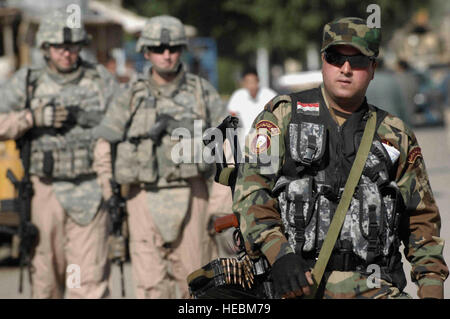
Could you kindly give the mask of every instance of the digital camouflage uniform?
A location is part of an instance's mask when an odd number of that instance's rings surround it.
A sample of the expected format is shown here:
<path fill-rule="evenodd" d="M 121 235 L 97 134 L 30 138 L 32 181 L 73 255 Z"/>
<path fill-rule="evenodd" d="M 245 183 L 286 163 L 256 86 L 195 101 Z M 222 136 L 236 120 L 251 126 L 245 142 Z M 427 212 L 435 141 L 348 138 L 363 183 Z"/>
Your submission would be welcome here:
<path fill-rule="evenodd" d="M 117 156 L 114 165 L 116 181 L 123 185 L 128 185 L 130 190 L 127 199 L 128 222 L 130 234 L 130 249 L 136 298 L 185 298 L 189 296 L 186 279 L 187 275 L 208 261 L 211 255 L 211 238 L 207 233 L 207 214 L 208 192 L 205 178 L 211 175 L 211 165 L 191 163 L 175 163 L 172 157 L 173 150 L 181 142 L 179 138 L 171 138 L 171 132 L 178 127 L 186 127 L 189 133 L 193 134 L 194 120 L 202 120 L 201 128 L 217 125 L 223 115 L 223 106 L 219 96 L 213 86 L 206 80 L 187 72 L 179 65 L 176 79 L 165 85 L 158 85 L 153 79 L 151 74 L 142 76 L 115 100 L 98 129 L 99 144 L 105 141 L 112 143 L 119 142 L 117 146 Z M 146 46 L 158 46 L 162 44 L 173 46 L 187 44 L 183 26 L 178 19 L 167 16 L 158 16 L 148 21 L 137 44 L 137 51 L 141 51 Z M 162 114 L 170 115 L 175 121 L 166 128 L 167 132 L 157 144 L 147 134 L 157 124 Z M 193 138 L 182 139 L 188 143 L 201 143 L 201 133 Z M 103 159 L 108 157 L 105 152 Z"/>
<path fill-rule="evenodd" d="M 279 95 L 269 102 L 255 120 L 253 126 L 254 130 L 249 134 L 245 152 L 246 164 L 240 164 L 234 198 L 233 210 L 240 217 L 240 226 L 245 242 L 246 250 L 252 256 L 265 255 L 272 266 L 281 257 L 296 250 L 295 245 L 289 240 L 293 237 L 286 233 L 289 225 L 280 215 L 284 204 L 274 194 L 274 188 L 283 172 L 288 150 L 292 153 L 289 143 L 293 137 L 287 136 L 292 117 L 292 96 L 314 96 L 305 103 L 297 101 L 296 112 L 320 112 L 327 122 L 326 127 L 329 135 L 338 132 L 336 120 L 331 120 L 332 112 L 327 111 L 330 107 L 324 98 L 323 86 L 318 89 L 297 93 L 298 95 Z M 397 117 L 387 114 L 380 123 L 376 132 L 376 139 L 396 149 L 399 154 L 392 171 L 392 180 L 397 185 L 406 208 L 401 214 L 407 222 L 402 236 L 407 260 L 412 264 L 411 279 L 419 286 L 418 297 L 443 298 L 443 283 L 448 275 L 448 269 L 443 258 L 444 240 L 439 237 L 441 223 L 440 216 L 428 179 L 422 154 L 414 133 Z M 324 277 L 325 285 L 322 298 L 396 298 L 409 297 L 382 277 L 379 288 L 370 288 L 367 284 L 368 273 L 356 271 L 335 271 L 327 271 Z M 370 46 L 364 41 L 371 42 L 370 32 L 362 32 L 365 26 L 354 25 L 365 22 L 341 20 L 339 25 L 327 25 L 324 30 L 323 51 L 329 45 L 334 45 L 333 39 L 337 39 L 338 43 L 351 44 L 355 47 L 363 47 L 369 55 L 373 55 L 378 46 Z M 351 226 L 354 209 L 351 205 L 347 213 L 346 220 L 340 234 L 338 242 L 343 238 L 355 238 L 355 229 L 346 227 L 347 220 Z M 330 223 L 330 217 L 321 211 L 320 216 L 312 215 L 317 220 L 307 225 Z M 324 239 L 326 232 L 312 235 L 319 236 L 314 240 L 308 240 L 308 234 L 306 230 L 304 251 L 307 245 Z M 272 164 L 268 167 L 256 159 L 267 155 L 272 156 Z M 365 166 L 370 166 L 372 154 L 369 156 Z M 324 152 L 331 152 L 328 145 Z M 332 152 L 329 161 L 333 162 Z M 352 203 L 357 199 L 355 193 Z"/>
<path fill-rule="evenodd" d="M 32 260 L 31 270 L 32 288 L 32 298 L 63 298 L 66 286 L 67 267 L 72 264 L 80 266 L 79 288 L 75 279 L 75 288 L 66 289 L 67 298 L 103 298 L 109 296 L 109 279 L 110 267 L 107 258 L 107 248 L 108 222 L 107 213 L 102 204 L 102 192 L 99 180 L 93 167 L 94 149 L 93 128 L 99 123 L 105 112 L 118 85 L 112 76 L 104 67 L 84 62 L 80 58 L 78 68 L 68 73 L 60 73 L 52 70 L 48 65 L 40 68 L 24 68 L 15 73 L 2 89 L 2 99 L 0 103 L 0 139 L 18 139 L 28 131 L 32 130 L 30 173 L 34 191 L 31 218 L 39 231 L 39 238 Z M 62 44 L 60 43 L 84 43 L 87 38 L 84 28 L 70 29 L 66 27 L 67 15 L 64 11 L 55 11 L 43 20 L 37 34 L 37 45 L 42 48 L 43 43 Z M 28 89 L 31 111 L 42 105 L 59 105 L 72 110 L 72 121 L 60 129 L 34 127 L 30 110 L 25 109 L 26 93 Z"/>

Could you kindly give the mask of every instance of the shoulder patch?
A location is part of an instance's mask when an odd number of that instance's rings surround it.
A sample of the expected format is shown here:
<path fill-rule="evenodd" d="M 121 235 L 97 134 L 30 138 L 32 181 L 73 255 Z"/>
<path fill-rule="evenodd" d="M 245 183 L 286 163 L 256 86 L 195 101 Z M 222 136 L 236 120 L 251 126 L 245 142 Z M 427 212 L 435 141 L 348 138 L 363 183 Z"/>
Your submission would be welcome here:
<path fill-rule="evenodd" d="M 389 113 L 387 113 L 382 122 L 400 131 L 404 132 L 409 135 L 409 132 L 410 130 L 404 122 L 399 118 Z"/>
<path fill-rule="evenodd" d="M 288 95 L 278 95 L 271 100 L 265 105 L 264 110 L 267 111 L 272 112 L 277 108 L 280 103 L 285 102 L 291 103 L 291 97 Z"/>
<path fill-rule="evenodd" d="M 409 152 L 407 161 L 411 164 L 414 164 L 417 158 L 421 157 L 423 158 L 420 147 L 416 146 Z"/>
<path fill-rule="evenodd" d="M 267 129 L 270 133 L 271 136 L 275 136 L 280 134 L 280 130 L 279 127 L 272 122 L 268 120 L 260 120 L 257 124 L 256 122 L 255 129 L 257 130 L 263 128 Z"/>

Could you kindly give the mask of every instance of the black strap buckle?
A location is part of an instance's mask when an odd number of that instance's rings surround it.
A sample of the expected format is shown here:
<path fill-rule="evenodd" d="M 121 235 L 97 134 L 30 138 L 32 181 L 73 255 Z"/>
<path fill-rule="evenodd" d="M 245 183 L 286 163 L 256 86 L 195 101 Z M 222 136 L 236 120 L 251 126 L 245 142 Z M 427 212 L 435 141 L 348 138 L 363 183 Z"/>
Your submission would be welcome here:
<path fill-rule="evenodd" d="M 318 149 L 316 141 L 316 137 L 312 135 L 309 135 L 308 138 L 308 143 L 305 154 L 302 160 L 303 160 L 305 164 L 310 165 L 312 162 L 314 156 Z"/>

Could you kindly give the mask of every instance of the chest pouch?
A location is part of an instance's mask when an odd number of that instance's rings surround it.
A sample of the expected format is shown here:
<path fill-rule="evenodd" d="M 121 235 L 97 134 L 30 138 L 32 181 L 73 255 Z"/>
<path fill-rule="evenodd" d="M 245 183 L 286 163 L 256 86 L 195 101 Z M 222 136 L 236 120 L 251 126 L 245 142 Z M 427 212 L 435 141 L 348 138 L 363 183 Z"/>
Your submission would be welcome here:
<path fill-rule="evenodd" d="M 123 184 L 144 182 L 145 183 L 152 183 L 156 182 L 158 178 L 157 163 L 155 155 L 156 144 L 148 137 L 148 133 L 151 127 L 155 124 L 156 118 L 154 97 L 150 97 L 137 99 L 137 106 L 131 116 L 125 133 L 124 141 L 118 144 L 117 149 L 117 155 L 115 163 L 115 174 L 118 183 Z"/>
<path fill-rule="evenodd" d="M 277 182 L 273 190 L 274 194 L 278 195 L 278 199 L 280 208 L 281 216 L 284 228 L 284 231 L 290 245 L 296 252 L 300 253 L 305 242 L 305 229 L 311 220 L 315 198 L 313 194 L 313 177 L 308 177 L 300 179 L 290 179 L 286 177 L 281 177 Z"/>
<path fill-rule="evenodd" d="M 289 137 L 290 141 L 289 145 L 292 158 L 303 165 L 308 167 L 314 165 L 318 165 L 324 154 L 326 149 L 327 135 L 327 131 L 324 125 L 320 124 L 305 122 L 301 122 L 300 124 L 292 123 L 289 126 Z"/>

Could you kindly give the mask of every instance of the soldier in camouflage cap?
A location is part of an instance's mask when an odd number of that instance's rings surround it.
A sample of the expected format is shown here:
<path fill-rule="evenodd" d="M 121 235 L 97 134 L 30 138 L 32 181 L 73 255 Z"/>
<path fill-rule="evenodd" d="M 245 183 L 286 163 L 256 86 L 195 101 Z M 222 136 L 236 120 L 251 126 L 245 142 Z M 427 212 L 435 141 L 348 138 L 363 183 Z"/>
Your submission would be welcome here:
<path fill-rule="evenodd" d="M 235 189 L 233 210 L 238 216 L 247 252 L 253 257 L 265 256 L 270 264 L 276 297 L 292 298 L 310 294 L 313 283 L 311 270 L 315 264 L 339 202 L 369 117 L 376 113 L 376 132 L 360 178 L 315 298 L 410 298 L 403 290 L 407 282 L 401 262 L 400 244 L 404 243 L 406 259 L 412 264 L 411 279 L 417 284 L 419 298 L 443 298 L 443 284 L 448 275 L 448 268 L 443 257 L 444 240 L 440 236 L 440 216 L 426 172 L 423 155 L 413 131 L 398 118 L 368 103 L 364 93 L 374 76 L 377 63 L 374 58 L 378 53 L 380 30 L 368 29 L 360 18 L 344 18 L 325 25 L 322 52 L 322 65 L 323 83 L 320 87 L 274 98 L 256 118 L 246 146 L 245 155 L 246 162 L 240 165 Z M 370 277 L 375 266 L 380 272 L 375 284 Z"/>
<path fill-rule="evenodd" d="M 113 76 L 102 66 L 83 61 L 79 55 L 81 49 L 87 38 L 84 28 L 71 28 L 68 24 L 69 16 L 63 9 L 52 12 L 42 20 L 37 35 L 37 43 L 46 58 L 46 65 L 42 67 L 27 67 L 19 70 L 2 89 L 2 98 L 0 102 L 0 140 L 19 139 L 26 133 L 31 140 L 30 174 L 34 193 L 31 204 L 31 220 L 39 229 L 39 237 L 31 263 L 32 298 L 62 298 L 65 292 L 68 298 L 104 298 L 110 296 L 109 281 L 110 266 L 108 259 L 108 215 L 102 201 L 112 196 L 100 186 L 109 183 L 110 174 L 104 174 L 97 162 L 92 163 L 98 150 L 94 145 L 93 130 L 100 122 L 118 86 Z M 79 286 L 75 280 L 73 286 L 66 286 L 67 265 L 78 265 L 81 272 L 71 273 L 79 278 Z"/>
<path fill-rule="evenodd" d="M 193 129 L 195 119 L 205 127 L 217 126 L 226 111 L 215 88 L 206 80 L 184 70 L 180 61 L 181 53 L 187 42 L 183 25 L 178 19 L 168 16 L 156 16 L 148 21 L 137 43 L 137 49 L 152 64 L 148 74 L 143 74 L 123 93 L 115 101 L 97 130 L 100 144 L 117 144 L 117 156 L 113 162 L 115 180 L 129 190 L 127 201 L 128 220 L 130 235 L 130 248 L 133 276 L 135 280 L 135 294 L 137 298 L 188 298 L 189 294 L 186 279 L 187 275 L 210 260 L 212 240 L 207 232 L 208 219 L 207 212 L 208 194 L 206 180 L 210 175 L 211 166 L 192 161 L 199 154 L 194 152 L 199 145 L 194 146 L 193 158 L 182 162 L 172 157 L 181 138 L 172 134 L 175 129 L 180 128 L 191 135 L 182 139 L 184 146 L 202 142 Z M 108 160 L 109 156 L 106 152 L 102 158 Z"/>

